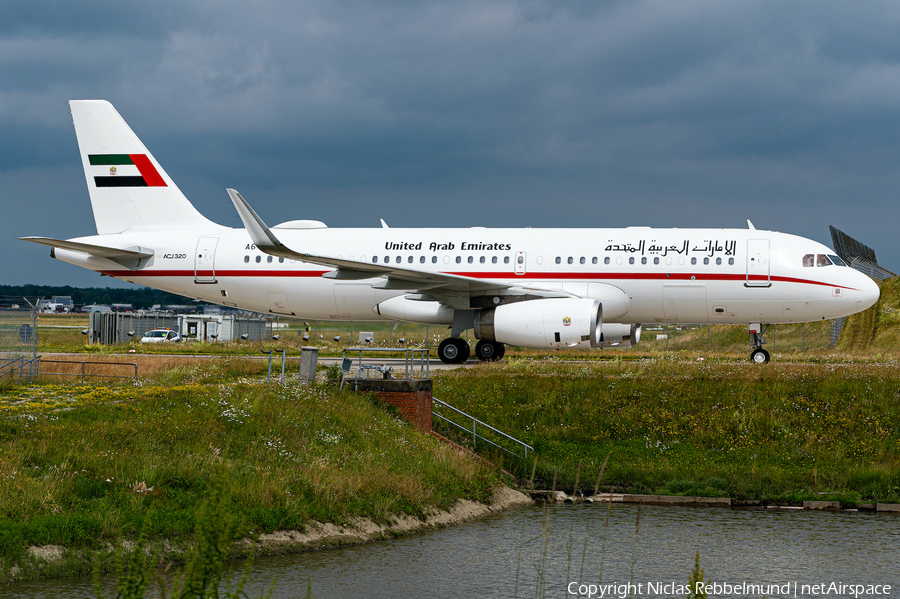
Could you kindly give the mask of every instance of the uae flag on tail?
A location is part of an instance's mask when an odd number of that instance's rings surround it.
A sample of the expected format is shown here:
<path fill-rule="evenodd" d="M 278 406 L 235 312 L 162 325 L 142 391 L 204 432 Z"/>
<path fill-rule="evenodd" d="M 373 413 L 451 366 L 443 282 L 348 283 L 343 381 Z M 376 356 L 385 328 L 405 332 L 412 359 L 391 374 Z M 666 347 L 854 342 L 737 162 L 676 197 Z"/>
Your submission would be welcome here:
<path fill-rule="evenodd" d="M 94 177 L 96 187 L 167 187 L 166 183 L 147 156 L 143 154 L 99 154 L 97 155 L 89 155 L 89 162 L 91 166 L 97 166 L 108 167 L 108 174 Z"/>

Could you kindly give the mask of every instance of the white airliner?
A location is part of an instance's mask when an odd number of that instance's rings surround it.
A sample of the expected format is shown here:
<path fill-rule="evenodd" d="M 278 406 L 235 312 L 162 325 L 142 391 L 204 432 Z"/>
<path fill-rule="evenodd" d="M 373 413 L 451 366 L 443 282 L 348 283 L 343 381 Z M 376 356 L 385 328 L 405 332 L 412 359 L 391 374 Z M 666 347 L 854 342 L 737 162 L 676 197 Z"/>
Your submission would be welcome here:
<path fill-rule="evenodd" d="M 211 222 L 196 210 L 108 101 L 95 100 L 70 102 L 98 234 L 66 240 L 30 236 L 22 239 L 51 246 L 52 257 L 119 279 L 210 302 L 261 312 L 310 319 L 398 321 L 450 326 L 452 335 L 437 348 L 440 359 L 451 364 L 466 361 L 471 350 L 460 334 L 474 328 L 477 357 L 484 361 L 502 358 L 505 345 L 540 348 L 587 347 L 625 347 L 639 342 L 642 323 L 743 324 L 752 332 L 753 362 L 768 362 L 769 354 L 762 348 L 764 325 L 813 321 L 851 315 L 875 304 L 880 290 L 870 278 L 844 264 L 834 251 L 815 241 L 777 232 L 749 229 L 584 229 L 392 228 L 332 229 L 315 220 L 291 221 L 269 228 L 236 190 L 227 190 L 246 228 L 234 229 Z"/>

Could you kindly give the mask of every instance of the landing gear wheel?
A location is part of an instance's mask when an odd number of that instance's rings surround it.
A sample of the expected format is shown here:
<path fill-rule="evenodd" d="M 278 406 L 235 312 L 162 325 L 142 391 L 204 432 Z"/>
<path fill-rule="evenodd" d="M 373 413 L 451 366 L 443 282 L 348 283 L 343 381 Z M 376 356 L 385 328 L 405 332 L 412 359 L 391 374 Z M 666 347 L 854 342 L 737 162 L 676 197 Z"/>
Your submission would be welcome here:
<path fill-rule="evenodd" d="M 760 364 L 768 363 L 770 360 L 770 354 L 766 350 L 762 349 L 755 349 L 751 354 L 751 360 L 753 363 Z"/>
<path fill-rule="evenodd" d="M 476 356 L 482 361 L 487 362 L 501 360 L 505 353 L 505 348 L 504 344 L 496 342 L 484 340 L 480 340 L 477 344 L 475 350 Z"/>
<path fill-rule="evenodd" d="M 460 364 L 465 362 L 468 358 L 470 354 L 470 349 L 467 343 L 462 339 L 450 337 L 441 342 L 438 348 L 438 356 L 441 361 L 447 364 Z"/>

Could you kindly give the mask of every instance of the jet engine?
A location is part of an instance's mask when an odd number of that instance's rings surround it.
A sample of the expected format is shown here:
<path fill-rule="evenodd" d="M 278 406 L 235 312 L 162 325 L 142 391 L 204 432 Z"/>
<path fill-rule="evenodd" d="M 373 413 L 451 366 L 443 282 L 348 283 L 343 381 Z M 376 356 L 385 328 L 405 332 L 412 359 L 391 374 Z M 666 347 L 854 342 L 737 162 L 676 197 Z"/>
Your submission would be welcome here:
<path fill-rule="evenodd" d="M 515 303 L 480 310 L 475 314 L 474 329 L 476 338 L 515 346 L 536 348 L 583 347 L 597 347 L 601 343 L 602 305 L 596 300 L 580 298 L 549 298 Z"/>
<path fill-rule="evenodd" d="M 601 340 L 598 346 L 602 348 L 625 348 L 639 344 L 642 330 L 642 324 L 636 324 L 604 323 L 602 326 L 601 336 Z"/>

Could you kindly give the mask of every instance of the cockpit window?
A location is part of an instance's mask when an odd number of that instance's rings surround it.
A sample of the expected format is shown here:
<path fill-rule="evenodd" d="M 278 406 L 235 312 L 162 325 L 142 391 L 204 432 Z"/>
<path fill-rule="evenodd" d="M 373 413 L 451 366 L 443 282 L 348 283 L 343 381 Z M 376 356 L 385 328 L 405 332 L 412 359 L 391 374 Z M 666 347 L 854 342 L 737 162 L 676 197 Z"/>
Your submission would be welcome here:
<path fill-rule="evenodd" d="M 803 267 L 819 267 L 830 266 L 834 264 L 842 266 L 847 266 L 838 256 L 821 254 L 807 254 L 803 256 L 802 263 Z"/>

